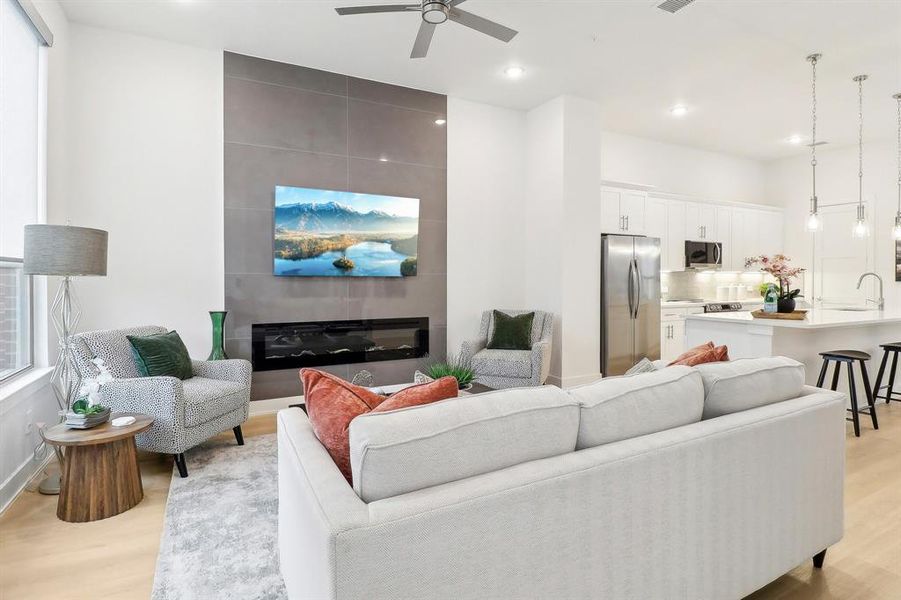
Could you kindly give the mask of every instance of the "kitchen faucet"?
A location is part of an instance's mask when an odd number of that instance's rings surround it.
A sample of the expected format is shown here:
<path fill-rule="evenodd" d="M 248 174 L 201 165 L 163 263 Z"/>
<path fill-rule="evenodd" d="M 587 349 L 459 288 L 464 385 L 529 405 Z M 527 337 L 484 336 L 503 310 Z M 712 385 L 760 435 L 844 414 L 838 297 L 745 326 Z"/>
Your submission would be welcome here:
<path fill-rule="evenodd" d="M 866 272 L 860 276 L 857 285 L 857 289 L 859 290 L 866 276 L 872 276 L 876 278 L 879 284 L 879 297 L 876 301 L 867 298 L 867 302 L 874 302 L 877 306 L 878 310 L 882 311 L 884 308 L 883 281 L 879 275 L 873 272 Z"/>

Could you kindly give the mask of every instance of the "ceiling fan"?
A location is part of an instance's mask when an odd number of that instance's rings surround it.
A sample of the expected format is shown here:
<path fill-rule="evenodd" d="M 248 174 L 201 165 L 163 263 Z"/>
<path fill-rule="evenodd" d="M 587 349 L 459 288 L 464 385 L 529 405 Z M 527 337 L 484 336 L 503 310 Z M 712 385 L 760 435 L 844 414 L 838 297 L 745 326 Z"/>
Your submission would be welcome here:
<path fill-rule="evenodd" d="M 426 57 L 436 26 L 448 20 L 455 22 L 505 42 L 512 40 L 519 32 L 456 7 L 466 0 L 421 0 L 421 2 L 413 4 L 383 5 L 375 5 L 335 8 L 336 12 L 340 15 L 345 15 L 400 12 L 420 12 L 422 20 L 410 57 L 415 58 L 421 58 Z"/>

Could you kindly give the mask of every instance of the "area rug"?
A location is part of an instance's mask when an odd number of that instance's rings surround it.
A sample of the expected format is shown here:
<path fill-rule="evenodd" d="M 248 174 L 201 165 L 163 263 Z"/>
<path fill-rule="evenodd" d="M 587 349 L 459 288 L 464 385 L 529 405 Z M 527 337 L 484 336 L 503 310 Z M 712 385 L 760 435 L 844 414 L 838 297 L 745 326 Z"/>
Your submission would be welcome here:
<path fill-rule="evenodd" d="M 219 598 L 281 600 L 287 597 L 278 564 L 277 533 L 277 442 L 274 434 L 246 438 L 246 446 L 237 446 L 233 440 L 210 441 L 185 453 L 190 477 L 182 478 L 173 474 L 167 502 L 164 529 L 157 561 L 152 596 L 152 600 L 205 600 Z"/>

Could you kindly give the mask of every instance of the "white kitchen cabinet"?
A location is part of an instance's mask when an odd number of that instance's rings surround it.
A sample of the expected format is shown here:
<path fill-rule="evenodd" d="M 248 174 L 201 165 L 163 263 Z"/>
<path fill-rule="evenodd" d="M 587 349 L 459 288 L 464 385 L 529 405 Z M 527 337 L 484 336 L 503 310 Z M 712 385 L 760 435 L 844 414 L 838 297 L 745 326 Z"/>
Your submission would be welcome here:
<path fill-rule="evenodd" d="M 697 202 L 688 202 L 686 205 L 686 222 L 685 237 L 688 240 L 699 241 L 715 241 L 716 225 L 716 205 Z"/>
<path fill-rule="evenodd" d="M 648 197 L 646 205 L 645 234 L 649 237 L 660 239 L 660 250 L 661 252 L 660 263 L 662 270 L 668 270 L 667 265 L 669 262 L 669 249 L 667 243 L 667 200 L 660 198 Z"/>
<path fill-rule="evenodd" d="M 647 192 L 622 188 L 604 187 L 601 193 L 601 233 L 613 233 L 637 235 L 644 235 L 646 231 L 646 212 Z"/>
<path fill-rule="evenodd" d="M 732 233 L 733 211 L 732 207 L 724 206 L 720 206 L 716 208 L 716 223 L 715 232 L 712 241 L 718 242 L 722 244 L 722 269 L 726 271 L 738 271 L 743 270 L 743 264 L 738 267 L 735 255 Z"/>
<path fill-rule="evenodd" d="M 762 250 L 759 241 L 759 224 L 758 217 L 761 211 L 751 208 L 734 208 L 732 219 L 732 238 L 734 270 L 745 270 L 745 263 L 750 258 L 760 255 Z"/>
<path fill-rule="evenodd" d="M 685 271 L 685 239 L 686 201 L 668 200 L 666 208 L 666 217 L 667 221 L 665 242 L 667 249 L 667 261 L 661 263 L 661 269 L 669 271 Z"/>
<path fill-rule="evenodd" d="M 773 255 L 784 251 L 784 233 L 783 216 L 781 212 L 762 210 L 758 212 L 758 234 L 759 254 Z"/>
<path fill-rule="evenodd" d="M 661 310 L 661 359 L 670 362 L 676 358 L 685 351 L 685 317 L 690 314 L 703 313 L 703 306 L 697 306 L 682 308 L 668 308 L 664 305 Z"/>

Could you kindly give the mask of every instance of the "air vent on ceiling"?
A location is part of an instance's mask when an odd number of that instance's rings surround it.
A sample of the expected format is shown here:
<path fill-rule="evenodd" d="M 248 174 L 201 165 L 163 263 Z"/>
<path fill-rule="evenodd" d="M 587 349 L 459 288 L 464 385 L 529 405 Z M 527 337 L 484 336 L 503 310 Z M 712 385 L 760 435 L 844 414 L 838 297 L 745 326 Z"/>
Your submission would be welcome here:
<path fill-rule="evenodd" d="M 828 144 L 830 142 L 826 141 L 819 141 L 813 144 L 806 144 L 807 147 L 819 146 Z"/>
<path fill-rule="evenodd" d="M 683 8 L 695 0 L 667 0 L 657 6 L 659 8 L 670 13 L 674 13 Z"/>

